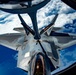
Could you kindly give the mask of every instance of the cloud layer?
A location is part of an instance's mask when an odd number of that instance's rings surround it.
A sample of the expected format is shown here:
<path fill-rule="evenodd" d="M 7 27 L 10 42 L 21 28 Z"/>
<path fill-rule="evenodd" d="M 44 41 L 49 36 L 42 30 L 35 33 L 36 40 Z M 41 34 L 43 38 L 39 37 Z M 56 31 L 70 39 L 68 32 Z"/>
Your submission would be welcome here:
<path fill-rule="evenodd" d="M 73 21 L 76 17 L 76 11 L 71 8 L 62 2 L 60 1 L 62 0 L 51 0 L 48 4 L 39 10 L 37 12 L 37 18 L 38 26 L 39 28 L 49 24 L 50 22 L 51 24 L 51 21 L 54 15 L 58 13 L 59 13 L 59 15 L 57 21 L 55 23 L 55 27 L 61 27 L 66 24 L 71 23 L 73 23 Z M 1 12 L 0 15 L 0 34 L 5 33 L 6 32 L 7 34 L 9 29 L 10 32 L 14 32 L 13 29 L 15 27 L 21 27 L 21 26 L 18 16 L 16 15 L 11 14 L 0 11 Z M 32 26 L 32 23 L 28 15 L 26 14 L 22 14 L 22 16 L 26 22 L 29 26 Z M 8 27 L 8 30 L 7 29 Z M 7 30 L 4 30 L 5 29 Z"/>

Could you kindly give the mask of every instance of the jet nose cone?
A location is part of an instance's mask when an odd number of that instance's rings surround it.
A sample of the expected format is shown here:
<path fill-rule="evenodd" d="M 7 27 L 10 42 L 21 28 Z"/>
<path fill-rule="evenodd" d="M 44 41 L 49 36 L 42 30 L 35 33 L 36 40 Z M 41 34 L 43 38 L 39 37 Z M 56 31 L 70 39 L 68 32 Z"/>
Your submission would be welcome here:
<path fill-rule="evenodd" d="M 45 70 L 44 63 L 44 59 L 42 55 L 38 54 L 37 53 L 35 60 L 35 64 L 34 71 L 32 75 L 45 75 Z"/>
<path fill-rule="evenodd" d="M 28 75 L 45 75 L 45 70 L 44 63 L 44 59 L 42 55 L 38 54 L 36 54 L 33 58 L 30 63 L 31 65 L 30 70 L 30 74 Z"/>

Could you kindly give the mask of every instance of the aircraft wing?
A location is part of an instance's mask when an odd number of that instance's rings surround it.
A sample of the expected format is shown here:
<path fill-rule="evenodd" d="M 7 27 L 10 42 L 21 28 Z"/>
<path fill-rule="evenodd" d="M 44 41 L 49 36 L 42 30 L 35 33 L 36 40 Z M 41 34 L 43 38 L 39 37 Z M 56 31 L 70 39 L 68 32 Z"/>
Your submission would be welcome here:
<path fill-rule="evenodd" d="M 21 45 L 24 41 L 24 35 L 20 33 L 12 33 L 8 34 L 4 34 L 0 35 L 0 45 L 2 45 L 8 47 L 12 49 L 17 50 L 18 47 L 21 46 Z M 18 50 L 20 50 L 19 48 Z"/>
<path fill-rule="evenodd" d="M 55 38 L 53 39 L 55 43 L 59 48 L 60 46 L 60 49 L 63 49 L 73 45 L 76 44 L 76 34 L 71 34 L 61 33 L 55 32 L 51 32 L 50 36 L 53 36 Z"/>
<path fill-rule="evenodd" d="M 12 29 L 16 31 L 17 31 L 21 33 L 25 33 L 25 31 L 23 27 L 20 27 Z"/>

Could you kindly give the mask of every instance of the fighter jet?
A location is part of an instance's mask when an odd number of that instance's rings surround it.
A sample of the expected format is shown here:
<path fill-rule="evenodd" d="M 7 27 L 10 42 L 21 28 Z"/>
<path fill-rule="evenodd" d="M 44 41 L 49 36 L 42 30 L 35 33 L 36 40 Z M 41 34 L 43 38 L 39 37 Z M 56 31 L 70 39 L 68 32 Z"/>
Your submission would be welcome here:
<path fill-rule="evenodd" d="M 53 26 L 57 18 L 58 14 L 56 15 L 55 16 L 52 21 L 51 24 L 50 24 L 47 26 L 39 30 L 41 38 L 37 40 L 34 37 L 35 33 L 34 30 L 30 29 L 32 28 L 28 26 L 25 22 L 21 16 L 22 15 L 18 15 L 22 25 L 24 26 L 20 28 L 14 28 L 13 30 L 21 32 L 19 33 L 14 33 L 4 34 L 0 35 L 0 44 L 13 49 L 19 51 L 18 54 L 18 61 L 17 66 L 22 69 L 28 72 L 28 75 L 37 75 L 37 72 L 40 75 L 39 73 L 41 73 L 41 75 L 42 75 L 42 73 L 47 75 L 51 74 L 51 71 L 54 71 L 58 66 L 59 68 L 59 55 L 58 50 L 61 50 L 72 45 L 76 44 L 76 38 L 74 34 L 74 36 L 71 34 L 60 33 L 56 32 L 58 29 L 58 27 L 56 30 L 56 28 L 53 30 L 54 27 Z M 46 69 L 46 73 L 45 71 Z"/>
<path fill-rule="evenodd" d="M 6 46 L 15 50 L 19 51 L 18 54 L 18 60 L 17 67 L 21 68 L 22 69 L 27 72 L 28 72 L 28 75 L 51 75 L 51 72 L 58 68 L 59 66 L 60 68 L 60 65 L 59 60 L 60 62 L 59 54 L 58 50 L 61 50 L 68 47 L 73 45 L 76 44 L 76 35 L 72 34 L 57 32 L 57 30 L 61 29 L 59 28 L 55 28 L 54 25 L 56 20 L 58 16 L 58 14 L 56 14 L 50 24 L 40 29 L 38 29 L 38 27 L 36 15 L 37 10 L 39 9 L 48 3 L 51 0 L 41 0 L 37 5 L 33 5 L 26 8 L 22 6 L 18 8 L 17 7 L 12 9 L 11 7 L 10 9 L 7 7 L 0 7 L 0 9 L 6 12 L 12 13 L 14 14 L 18 14 L 18 16 L 21 22 L 22 28 L 14 28 L 13 30 L 19 31 L 19 33 L 14 33 L 4 34 L 0 35 L 0 44 Z M 28 14 L 31 18 L 33 26 L 33 30 L 30 26 L 29 27 L 23 19 L 21 15 L 20 14 L 23 13 L 28 13 Z M 33 0 L 31 0 L 33 1 L 35 1 Z M 38 0 L 35 0 L 36 1 Z"/>

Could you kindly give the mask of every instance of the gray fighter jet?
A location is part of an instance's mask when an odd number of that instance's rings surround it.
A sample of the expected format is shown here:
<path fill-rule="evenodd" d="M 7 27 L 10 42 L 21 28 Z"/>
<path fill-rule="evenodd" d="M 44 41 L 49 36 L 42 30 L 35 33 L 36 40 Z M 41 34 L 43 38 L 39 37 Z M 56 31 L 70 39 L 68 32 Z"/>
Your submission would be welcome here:
<path fill-rule="evenodd" d="M 15 14 L 18 14 L 19 20 L 20 18 L 21 24 L 24 26 L 20 28 L 14 28 L 13 30 L 21 32 L 19 33 L 14 33 L 4 34 L 0 35 L 0 44 L 6 46 L 15 50 L 19 51 L 18 54 L 18 60 L 17 67 L 18 67 L 28 72 L 28 75 L 51 75 L 51 72 L 55 70 L 56 69 L 58 68 L 56 67 L 60 67 L 59 59 L 59 55 L 58 50 L 61 50 L 68 47 L 73 45 L 76 44 L 76 35 L 67 33 L 61 33 L 56 31 L 62 28 L 56 28 L 55 29 L 54 24 L 58 16 L 58 14 L 56 14 L 52 21 L 49 25 L 44 27 L 45 28 L 38 29 L 38 26 L 36 17 L 36 13 L 38 9 L 39 9 L 48 3 L 51 0 L 32 0 L 26 1 L 28 0 L 18 1 L 14 1 L 14 2 L 12 0 L 4 2 L 2 0 L 0 3 L 1 3 L 0 10 L 4 10 L 3 11 Z M 31 18 L 33 26 L 33 29 L 30 28 L 32 27 L 29 27 L 23 19 L 21 15 L 19 15 L 23 13 L 28 13 L 28 14 Z M 12 7 L 9 7 L 10 6 Z"/>

